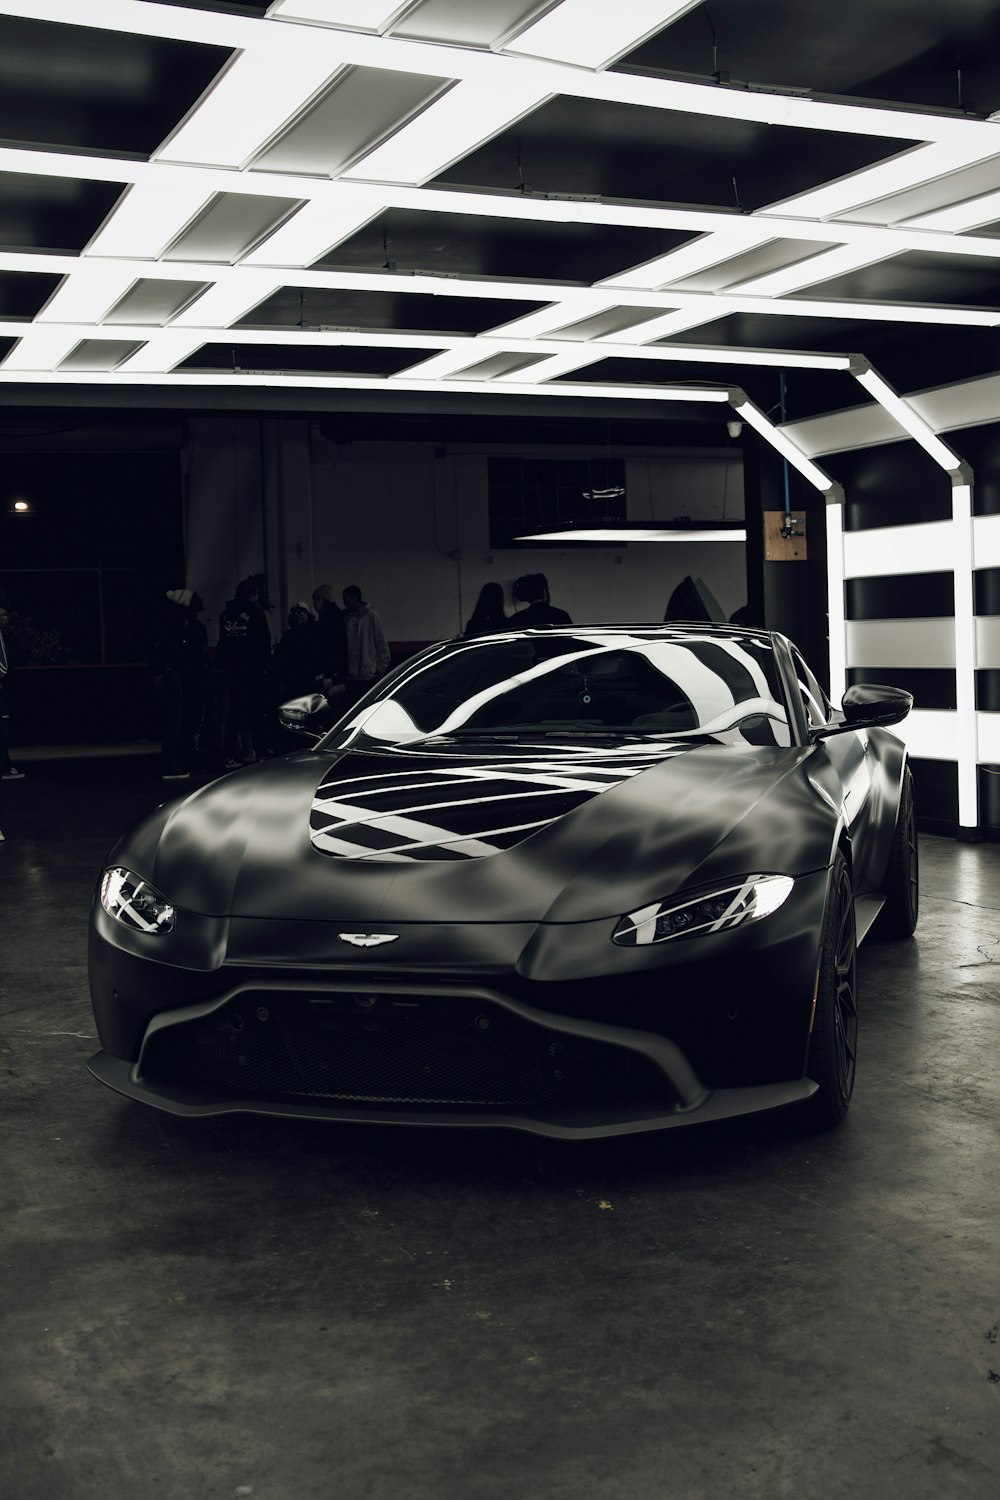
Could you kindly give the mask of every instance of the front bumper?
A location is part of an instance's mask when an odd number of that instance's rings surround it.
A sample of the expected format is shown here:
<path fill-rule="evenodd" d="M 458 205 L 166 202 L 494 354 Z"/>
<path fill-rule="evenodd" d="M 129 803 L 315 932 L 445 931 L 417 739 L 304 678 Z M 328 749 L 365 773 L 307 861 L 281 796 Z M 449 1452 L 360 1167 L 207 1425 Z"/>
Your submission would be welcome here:
<path fill-rule="evenodd" d="M 88 1064 L 93 1076 L 123 1095 L 187 1118 L 236 1112 L 349 1122 L 514 1129 L 555 1138 L 588 1138 L 658 1130 L 769 1110 L 809 1098 L 817 1086 L 805 1078 L 737 1088 L 708 1089 L 675 1043 L 655 1033 L 552 1015 L 484 986 L 464 986 L 460 995 L 444 995 L 432 987 L 407 984 L 364 995 L 332 984 L 284 980 L 276 990 L 249 978 L 215 1000 L 163 1013 L 151 1021 L 134 1064 L 101 1050 Z M 457 1097 L 442 1037 L 450 1030 L 461 1051 L 462 1097 Z M 426 1004 L 437 1023 L 430 1056 L 418 1046 L 428 1029 L 408 1014 Z M 357 1071 L 358 1037 L 366 1030 L 369 1057 Z"/>
<path fill-rule="evenodd" d="M 96 907 L 91 932 L 91 987 L 102 1050 L 90 1063 L 92 1073 L 120 1093 L 182 1116 L 243 1112 L 336 1120 L 511 1128 L 570 1138 L 656 1130 L 767 1110 L 803 1100 L 816 1090 L 805 1071 L 826 872 L 797 880 L 794 901 L 754 928 L 640 950 L 621 950 L 610 944 L 611 923 L 404 925 L 393 948 L 331 961 L 337 924 L 184 918 L 186 950 L 171 963 L 161 962 L 162 940 L 131 933 Z"/>

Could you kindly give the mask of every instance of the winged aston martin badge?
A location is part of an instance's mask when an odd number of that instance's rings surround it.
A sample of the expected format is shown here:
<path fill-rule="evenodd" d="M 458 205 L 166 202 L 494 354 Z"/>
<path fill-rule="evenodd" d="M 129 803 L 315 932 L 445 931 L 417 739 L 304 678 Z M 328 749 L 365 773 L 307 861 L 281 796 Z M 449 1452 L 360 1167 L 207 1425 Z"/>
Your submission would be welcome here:
<path fill-rule="evenodd" d="M 399 937 L 398 933 L 345 933 L 337 934 L 340 940 L 358 947 L 374 947 L 395 941 Z"/>

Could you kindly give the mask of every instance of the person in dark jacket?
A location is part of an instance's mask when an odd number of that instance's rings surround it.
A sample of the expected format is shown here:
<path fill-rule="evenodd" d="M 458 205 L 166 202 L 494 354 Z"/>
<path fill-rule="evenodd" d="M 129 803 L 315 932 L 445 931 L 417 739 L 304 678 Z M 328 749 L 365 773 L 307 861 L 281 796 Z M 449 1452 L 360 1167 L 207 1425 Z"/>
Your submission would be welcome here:
<path fill-rule="evenodd" d="M 527 606 L 514 614 L 510 621 L 511 628 L 519 629 L 548 624 L 557 625 L 573 623 L 568 613 L 550 604 L 547 580 L 544 574 L 534 573 L 517 578 L 514 588 L 514 599 Z"/>
<path fill-rule="evenodd" d="M 197 615 L 204 606 L 200 598 L 191 588 L 167 590 L 154 630 L 150 651 L 150 664 L 160 705 L 161 777 L 165 780 L 184 780 L 190 775 L 194 736 L 199 728 L 204 708 L 207 634 Z"/>
<path fill-rule="evenodd" d="M 508 629 L 511 625 L 504 609 L 503 587 L 498 582 L 488 582 L 482 587 L 476 604 L 463 633 L 465 637 L 495 633 Z"/>
<path fill-rule="evenodd" d="M 270 633 L 265 614 L 259 603 L 259 583 L 252 575 L 238 583 L 234 598 L 227 602 L 221 615 L 216 662 L 220 674 L 223 699 L 223 757 L 226 770 L 257 759 L 265 752 L 264 735 L 271 650 Z"/>
<path fill-rule="evenodd" d="M 321 644 L 318 625 L 307 605 L 299 600 L 288 611 L 288 628 L 275 646 L 273 665 L 276 700 L 280 704 L 296 697 L 316 692 L 322 675 Z"/>
<path fill-rule="evenodd" d="M 347 678 L 348 664 L 347 631 L 343 613 L 334 600 L 332 584 L 324 583 L 316 586 L 312 596 L 320 645 L 320 677 L 317 690 L 324 692 L 328 697 L 342 695 Z"/>

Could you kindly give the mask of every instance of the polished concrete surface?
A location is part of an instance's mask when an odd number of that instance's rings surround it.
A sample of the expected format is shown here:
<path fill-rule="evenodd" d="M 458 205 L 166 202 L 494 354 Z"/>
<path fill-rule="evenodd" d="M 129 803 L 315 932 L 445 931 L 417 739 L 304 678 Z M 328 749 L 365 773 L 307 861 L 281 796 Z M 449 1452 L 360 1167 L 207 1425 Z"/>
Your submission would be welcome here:
<path fill-rule="evenodd" d="M 830 1136 L 799 1139 L 777 1118 L 609 1143 L 562 1145 L 496 1132 L 468 1136 L 231 1118 L 188 1124 L 123 1101 L 90 1079 L 84 1063 L 96 1045 L 84 973 L 87 906 L 104 853 L 120 830 L 163 796 L 154 761 L 32 761 L 26 781 L 0 786 L 0 889 L 3 1159 L 0 1219 L 0 1493 L 14 1500 L 196 1500 L 243 1495 L 255 1500 L 741 1500 L 1000 1496 L 1000 848 L 923 839 L 923 915 L 914 941 L 862 950 L 863 1037 L 858 1091 L 848 1124 Z"/>

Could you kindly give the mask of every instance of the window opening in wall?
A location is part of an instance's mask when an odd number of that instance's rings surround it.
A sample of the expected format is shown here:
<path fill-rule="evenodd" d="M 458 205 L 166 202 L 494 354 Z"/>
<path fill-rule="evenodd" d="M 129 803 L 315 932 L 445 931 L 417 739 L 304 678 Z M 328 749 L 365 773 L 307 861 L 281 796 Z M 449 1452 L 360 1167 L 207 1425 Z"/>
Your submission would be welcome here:
<path fill-rule="evenodd" d="M 626 521 L 625 464 L 624 458 L 600 457 L 527 459 L 523 458 L 489 458 L 488 463 L 488 490 L 490 545 L 495 548 L 518 546 L 514 538 L 528 531 L 573 524 L 610 525 Z"/>

